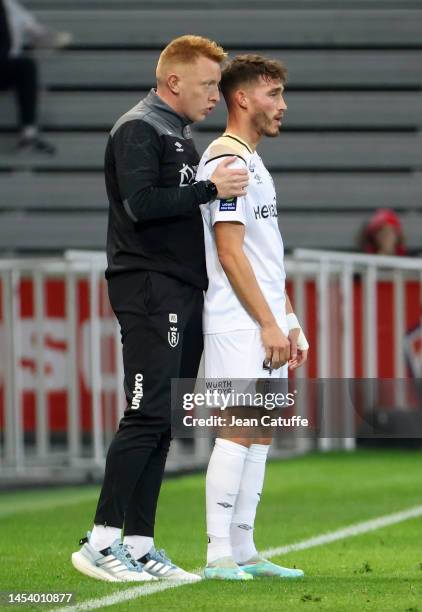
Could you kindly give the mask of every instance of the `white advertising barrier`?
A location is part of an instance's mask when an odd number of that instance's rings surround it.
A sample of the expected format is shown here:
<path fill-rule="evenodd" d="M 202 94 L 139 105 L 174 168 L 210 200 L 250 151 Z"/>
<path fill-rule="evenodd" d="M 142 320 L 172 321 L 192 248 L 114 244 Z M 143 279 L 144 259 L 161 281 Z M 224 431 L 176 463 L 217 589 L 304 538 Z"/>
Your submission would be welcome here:
<path fill-rule="evenodd" d="M 68 252 L 63 259 L 0 259 L 1 312 L 0 317 L 0 411 L 1 423 L 0 474 L 27 474 L 38 466 L 58 463 L 52 448 L 52 439 L 57 432 L 65 435 L 62 457 L 65 465 L 103 467 L 108 442 L 125 408 L 120 332 L 108 302 L 104 277 L 105 253 Z M 296 373 L 298 379 L 359 378 L 394 378 L 419 377 L 422 371 L 422 259 L 390 258 L 323 251 L 298 250 L 286 260 L 289 292 L 297 315 L 311 344 L 308 364 Z M 349 420 L 344 437 L 335 442 L 328 431 L 318 436 L 317 445 L 323 450 L 336 447 L 354 449 L 355 435 L 352 410 L 345 401 L 341 408 Z M 190 466 L 203 461 L 209 447 L 195 442 L 191 449 Z M 312 441 L 297 439 L 294 450 L 304 451 L 312 447 Z M 406 405 L 405 395 L 396 399 L 399 404 Z"/>

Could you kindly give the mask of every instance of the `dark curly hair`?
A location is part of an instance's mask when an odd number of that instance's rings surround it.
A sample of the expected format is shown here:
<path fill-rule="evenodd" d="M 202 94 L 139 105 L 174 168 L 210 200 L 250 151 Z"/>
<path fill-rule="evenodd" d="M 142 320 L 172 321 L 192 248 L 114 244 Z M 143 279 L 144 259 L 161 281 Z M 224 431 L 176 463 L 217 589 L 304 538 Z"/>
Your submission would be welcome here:
<path fill-rule="evenodd" d="M 282 62 L 264 57 L 256 54 L 244 54 L 237 56 L 232 60 L 227 63 L 222 72 L 222 76 L 220 84 L 221 91 L 227 103 L 231 92 L 240 85 L 252 83 L 258 80 L 260 76 L 268 80 L 280 80 L 283 85 L 287 82 L 287 68 Z"/>

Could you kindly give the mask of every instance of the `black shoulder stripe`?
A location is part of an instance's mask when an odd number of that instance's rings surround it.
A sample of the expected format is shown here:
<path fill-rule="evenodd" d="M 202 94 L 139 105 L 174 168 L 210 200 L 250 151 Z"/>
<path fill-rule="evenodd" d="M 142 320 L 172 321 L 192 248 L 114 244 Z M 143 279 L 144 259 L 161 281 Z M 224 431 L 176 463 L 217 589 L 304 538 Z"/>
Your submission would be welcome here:
<path fill-rule="evenodd" d="M 253 152 L 248 146 L 246 143 L 230 134 L 224 134 L 223 137 L 230 138 L 235 141 L 242 145 L 247 149 L 249 153 L 253 153 Z"/>
<path fill-rule="evenodd" d="M 247 166 L 247 163 L 245 159 L 241 156 L 234 153 L 229 154 L 229 153 L 225 154 L 222 154 L 209 159 L 204 165 L 206 165 L 212 161 L 216 159 L 222 158 L 225 157 L 232 157 L 234 156 L 240 158 Z"/>

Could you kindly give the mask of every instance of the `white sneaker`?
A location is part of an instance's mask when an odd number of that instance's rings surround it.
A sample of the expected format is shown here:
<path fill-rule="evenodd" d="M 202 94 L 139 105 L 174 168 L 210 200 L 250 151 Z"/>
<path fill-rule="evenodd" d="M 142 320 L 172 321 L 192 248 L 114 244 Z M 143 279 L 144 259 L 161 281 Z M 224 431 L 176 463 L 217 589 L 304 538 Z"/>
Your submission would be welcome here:
<path fill-rule="evenodd" d="M 111 546 L 99 552 L 94 549 L 89 543 L 91 532 L 88 532 L 86 536 L 79 541 L 82 547 L 79 551 L 72 554 L 72 563 L 75 569 L 86 575 L 100 580 L 114 582 L 140 582 L 157 580 L 153 575 L 145 571 L 141 563 L 137 562 L 132 556 L 127 545 L 125 545 L 117 538 Z"/>
<path fill-rule="evenodd" d="M 164 550 L 158 550 L 152 547 L 150 551 L 143 557 L 137 560 L 142 564 L 144 571 L 159 579 L 168 580 L 190 582 L 196 582 L 201 580 L 201 576 L 186 571 L 174 564 L 167 556 Z"/>

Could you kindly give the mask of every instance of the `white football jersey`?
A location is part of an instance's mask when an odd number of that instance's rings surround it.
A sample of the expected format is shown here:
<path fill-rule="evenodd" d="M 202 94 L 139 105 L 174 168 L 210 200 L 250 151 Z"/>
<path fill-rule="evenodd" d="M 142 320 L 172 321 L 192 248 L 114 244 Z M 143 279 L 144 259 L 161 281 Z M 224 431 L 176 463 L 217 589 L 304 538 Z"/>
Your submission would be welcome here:
<path fill-rule="evenodd" d="M 236 221 L 245 225 L 244 251 L 252 267 L 258 283 L 265 298 L 283 332 L 287 333 L 285 286 L 284 251 L 282 238 L 278 227 L 276 195 L 273 179 L 265 167 L 258 153 L 251 150 L 247 144 L 236 136 L 226 134 L 211 144 L 204 153 L 199 164 L 196 179 L 201 180 L 210 179 L 217 165 L 228 155 L 235 155 L 239 158 L 229 168 L 247 168 L 249 173 L 249 183 L 246 196 L 224 200 L 217 200 L 200 206 L 203 219 L 207 270 L 209 285 L 205 298 L 203 327 L 206 334 L 228 332 L 238 330 L 256 329 L 260 326 L 249 314 L 236 295 L 219 261 L 215 240 L 214 225 L 218 222 Z"/>

